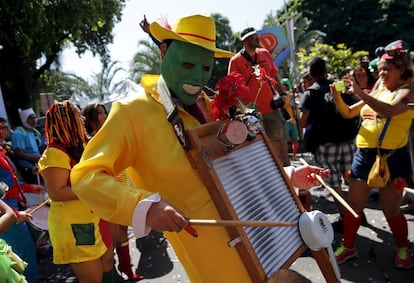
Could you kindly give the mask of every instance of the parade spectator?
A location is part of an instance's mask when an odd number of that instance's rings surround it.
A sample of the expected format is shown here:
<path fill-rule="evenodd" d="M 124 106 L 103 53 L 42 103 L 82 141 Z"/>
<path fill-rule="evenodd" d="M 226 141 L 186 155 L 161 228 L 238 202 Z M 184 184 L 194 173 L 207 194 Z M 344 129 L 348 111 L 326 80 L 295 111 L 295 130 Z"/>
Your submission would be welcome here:
<path fill-rule="evenodd" d="M 19 221 L 10 226 L 5 232 L 0 235 L 8 244 L 12 246 L 15 253 L 28 263 L 28 265 L 24 272 L 24 274 L 29 282 L 37 282 L 39 276 L 38 273 L 37 266 L 36 245 L 27 223 Z M 28 213 L 25 206 L 26 204 L 26 199 L 23 193 L 25 192 L 34 193 L 43 193 L 43 187 L 40 185 L 29 184 L 19 181 L 12 168 L 7 157 L 4 152 L 2 147 L 0 150 L 0 180 L 5 183 L 6 183 L 9 188 L 5 194 L 3 199 L 10 207 L 14 209 L 17 215 L 22 214 L 25 218 Z M 0 127 L 0 136 L 3 136 L 3 127 Z M 29 220 L 30 217 L 26 219 Z"/>
<path fill-rule="evenodd" d="M 25 268 L 27 263 L 20 259 L 16 257 L 10 255 L 12 252 L 14 256 L 13 249 L 4 239 L 0 238 L 0 282 L 12 282 L 27 283 L 27 281 L 23 274 Z M 15 223 L 20 223 L 25 222 L 31 220 L 31 215 L 27 213 L 17 213 L 9 206 L 5 202 L 1 200 L 5 193 L 8 186 L 4 182 L 0 184 L 0 235 L 6 231 L 11 226 Z"/>
<path fill-rule="evenodd" d="M 350 107 L 343 100 L 332 84 L 331 89 L 337 108 L 345 118 L 352 118 L 360 115 L 362 120 L 356 140 L 357 150 L 354 155 L 350 178 L 351 178 L 348 196 L 348 202 L 360 216 L 367 203 L 371 187 L 367 183 L 368 174 L 378 153 L 382 155 L 389 155 L 387 162 L 391 176 L 391 180 L 389 184 L 379 190 L 379 196 L 382 210 L 393 235 L 397 249 L 394 264 L 396 268 L 409 269 L 413 267 L 413 254 L 408 239 L 407 221 L 400 209 L 401 200 L 404 187 L 411 183 L 411 176 L 412 172 L 410 158 L 407 147 L 409 130 L 414 116 L 414 110 L 408 108 L 406 103 L 414 103 L 413 76 L 413 65 L 410 58 L 408 45 L 403 40 L 398 40 L 387 45 L 378 65 L 380 79 L 381 81 L 380 88 L 371 95 L 364 92 L 350 75 L 346 81 L 352 85 L 353 91 L 363 99 Z M 342 245 L 335 252 L 337 262 L 341 264 L 352 258 L 356 257 L 358 253 L 354 244 L 360 224 L 361 218 L 354 218 L 349 212 L 345 211 L 343 220 L 344 238 Z M 380 146 L 378 140 L 388 119 L 389 123 Z"/>
<path fill-rule="evenodd" d="M 32 183 L 37 183 L 37 162 L 41 155 L 40 149 L 42 145 L 42 137 L 40 133 L 36 128 L 37 122 L 36 118 L 37 118 L 36 114 L 32 108 L 28 108 L 23 110 L 19 108 L 18 110 L 22 125 L 23 126 L 16 127 L 12 135 L 12 146 L 17 160 L 19 164 L 16 165 L 20 171 L 21 175 L 25 182 Z"/>
<path fill-rule="evenodd" d="M 314 80 L 309 72 L 308 72 L 306 73 L 302 76 L 301 82 L 302 86 L 302 87 L 304 91 L 308 89 L 314 82 L 316 80 Z"/>
<path fill-rule="evenodd" d="M 133 272 L 132 268 L 129 245 L 128 226 L 111 223 L 109 223 L 114 246 L 118 257 L 118 270 L 121 274 L 123 273 L 127 276 L 129 280 L 135 281 L 142 280 L 144 277 Z M 85 118 L 85 128 L 89 138 L 93 137 L 103 125 L 108 115 L 108 113 L 104 105 L 97 103 L 87 104 L 82 110 L 81 113 Z M 124 170 L 119 176 L 119 180 L 127 184 L 130 180 L 126 172 Z"/>
<path fill-rule="evenodd" d="M 303 96 L 306 89 L 311 86 L 314 82 L 309 72 L 305 72 L 301 77 L 300 82 L 298 86 L 298 90 L 296 93 L 296 99 L 297 105 L 301 105 L 300 104 L 303 99 Z M 302 130 L 302 134 L 303 135 L 303 132 Z M 304 137 L 302 136 L 302 138 Z M 300 112 L 299 113 L 300 115 Z"/>
<path fill-rule="evenodd" d="M 271 140 L 280 160 L 285 167 L 290 164 L 286 139 L 285 120 L 282 115 L 281 108 L 283 108 L 285 95 L 278 74 L 279 70 L 274 63 L 270 53 L 267 49 L 260 47 L 259 36 L 257 32 L 253 27 L 249 27 L 241 32 L 240 39 L 244 47 L 229 60 L 228 73 L 236 72 L 244 76 L 245 84 L 250 88 L 250 97 L 244 101 L 245 104 L 252 103 L 256 104 L 259 112 L 263 114 L 263 121 L 266 133 Z M 267 77 L 267 76 L 276 81 L 275 87 Z"/>
<path fill-rule="evenodd" d="M 283 78 L 281 81 L 284 93 L 286 93 L 286 95 L 284 107 L 290 117 L 289 119 L 285 121 L 286 135 L 287 144 L 291 146 L 292 157 L 294 161 L 297 159 L 297 155 L 299 144 L 299 135 L 300 137 L 297 121 L 299 114 L 295 99 L 295 95 L 292 91 L 292 84 L 288 78 Z"/>
<path fill-rule="evenodd" d="M 80 161 L 73 169 L 71 175 L 74 191 L 94 212 L 111 222 L 132 226 L 136 238 L 144 236 L 152 229 L 166 231 L 166 236 L 173 247 L 191 282 L 250 282 L 250 276 L 238 253 L 235 249 L 222 248 L 230 239 L 225 227 L 197 227 L 198 239 L 181 230 L 189 225 L 188 217 L 217 219 L 220 215 L 199 173 L 192 167 L 185 150 L 180 142 L 173 129 L 178 129 L 177 132 L 184 133 L 186 128 L 192 128 L 213 120 L 209 109 L 209 98 L 201 91 L 211 76 L 215 57 L 232 57 L 231 52 L 216 48 L 215 44 L 216 32 L 213 18 L 200 15 L 194 15 L 178 19 L 171 30 L 165 28 L 155 22 L 150 25 L 151 34 L 162 43 L 160 48 L 162 57 L 161 76 L 145 75 L 141 82 L 145 90 L 134 99 L 126 102 L 115 102 L 104 125 L 89 142 Z M 316 167 L 301 167 L 294 169 L 291 185 L 308 188 L 313 185 L 306 176 L 323 169 Z M 165 98 L 176 106 L 178 122 L 173 126 L 167 119 L 163 102 Z M 134 186 L 119 183 L 117 176 L 126 169 Z"/>
<path fill-rule="evenodd" d="M 53 250 L 53 264 L 69 264 L 80 282 L 112 282 L 113 251 L 112 240 L 107 223 L 102 221 L 91 209 L 78 199 L 72 190 L 69 176 L 73 166 L 78 162 L 84 149 L 87 139 L 79 109 L 73 104 L 68 101 L 53 103 L 46 114 L 45 129 L 47 141 L 47 147 L 38 163 L 40 172 L 44 178 L 47 191 L 51 201 L 48 217 L 49 234 Z"/>
<path fill-rule="evenodd" d="M 360 64 L 356 66 L 352 72 L 353 77 L 354 76 L 355 80 L 360 88 L 365 91 L 365 92 L 370 93 L 373 88 L 375 84 L 376 80 L 372 73 L 369 71 L 369 67 L 364 64 Z"/>
<path fill-rule="evenodd" d="M 11 135 L 11 130 L 10 126 L 8 122 L 5 118 L 1 117 L 0 118 L 0 125 L 2 126 L 3 132 L 2 136 L 0 138 L 0 145 L 2 145 L 3 149 L 6 145 L 9 147 L 11 147 L 11 139 L 10 141 Z"/>
<path fill-rule="evenodd" d="M 12 168 L 14 172 L 19 179 L 21 178 L 20 173 L 17 168 L 16 165 L 17 161 L 11 143 L 10 139 L 11 137 L 11 130 L 10 126 L 8 122 L 5 118 L 1 117 L 0 118 L 0 126 L 2 130 L 2 134 L 0 137 L 0 144 L 3 150 L 3 152 L 6 156 L 8 160 L 9 164 Z"/>
<path fill-rule="evenodd" d="M 299 108 L 301 112 L 300 123 L 301 127 L 306 129 L 304 139 L 305 149 L 314 154 L 315 163 L 322 167 L 330 170 L 330 174 L 326 178 L 326 182 L 342 196 L 342 176 L 346 171 L 350 169 L 355 146 L 355 138 L 358 127 L 358 121 L 355 119 L 345 119 L 337 112 L 333 98 L 330 93 L 329 85 L 333 82 L 327 79 L 328 72 L 325 60 L 319 57 L 314 57 L 309 64 L 310 69 L 310 73 L 315 82 L 305 91 L 303 99 Z M 349 105 L 355 102 L 351 94 L 344 94 L 343 98 Z M 343 207 L 337 202 L 338 210 L 341 216 L 343 212 Z"/>
<path fill-rule="evenodd" d="M 105 121 L 108 115 L 108 113 L 104 105 L 99 103 L 93 103 L 87 105 L 81 110 L 81 114 L 85 119 L 84 124 L 85 122 L 85 129 L 87 134 L 89 138 L 92 138 L 97 132 L 101 127 Z"/>
<path fill-rule="evenodd" d="M 379 77 L 378 64 L 379 58 L 374 58 L 376 59 L 371 60 L 369 64 L 369 70 L 372 75 L 376 81 Z"/>

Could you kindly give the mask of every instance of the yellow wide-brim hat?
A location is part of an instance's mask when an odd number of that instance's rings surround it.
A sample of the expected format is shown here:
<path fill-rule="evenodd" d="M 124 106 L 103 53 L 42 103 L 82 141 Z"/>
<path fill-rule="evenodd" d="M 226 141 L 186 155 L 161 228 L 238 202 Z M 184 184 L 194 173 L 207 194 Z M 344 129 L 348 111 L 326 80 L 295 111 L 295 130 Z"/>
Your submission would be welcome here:
<path fill-rule="evenodd" d="M 150 26 L 150 34 L 156 39 L 161 42 L 168 39 L 181 41 L 190 43 L 214 52 L 214 56 L 217 58 L 229 58 L 234 55 L 232 52 L 216 48 L 216 31 L 214 18 L 200 15 L 193 15 L 177 19 L 173 25 L 171 30 L 163 27 L 158 22 L 153 22 Z"/>

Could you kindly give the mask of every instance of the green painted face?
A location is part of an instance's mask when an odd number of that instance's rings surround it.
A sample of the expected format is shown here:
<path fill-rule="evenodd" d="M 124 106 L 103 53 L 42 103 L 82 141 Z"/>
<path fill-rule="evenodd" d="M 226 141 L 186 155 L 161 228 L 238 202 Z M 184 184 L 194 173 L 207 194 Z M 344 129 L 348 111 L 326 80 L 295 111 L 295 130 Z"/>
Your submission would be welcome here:
<path fill-rule="evenodd" d="M 206 83 L 210 79 L 214 62 L 214 52 L 208 50 L 198 46 L 189 43 L 173 40 L 167 50 L 164 58 L 161 64 L 161 73 L 168 87 L 179 100 L 179 101 L 185 105 L 193 105 Z"/>

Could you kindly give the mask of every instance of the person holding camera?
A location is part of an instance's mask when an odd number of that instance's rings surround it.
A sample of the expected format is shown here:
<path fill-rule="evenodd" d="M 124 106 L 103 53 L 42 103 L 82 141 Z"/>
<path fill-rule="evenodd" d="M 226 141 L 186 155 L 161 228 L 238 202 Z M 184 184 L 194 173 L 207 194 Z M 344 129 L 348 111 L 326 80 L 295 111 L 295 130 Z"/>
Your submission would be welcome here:
<path fill-rule="evenodd" d="M 289 166 L 290 164 L 286 139 L 285 121 L 291 118 L 282 113 L 284 109 L 284 100 L 286 96 L 283 91 L 282 85 L 278 76 L 278 68 L 274 63 L 270 53 L 267 49 L 260 47 L 259 36 L 257 32 L 252 26 L 242 31 L 240 39 L 243 44 L 243 48 L 229 60 L 228 73 L 236 72 L 243 75 L 245 79 L 245 84 L 250 88 L 250 96 L 248 101 L 243 101 L 245 104 L 254 103 L 258 106 L 258 112 L 262 113 L 265 131 L 271 140 L 280 160 L 284 166 Z"/>
<path fill-rule="evenodd" d="M 331 89 L 338 111 L 346 118 L 361 116 L 361 124 L 356 139 L 357 149 L 353 157 L 348 198 L 349 203 L 360 216 L 367 203 L 370 191 L 373 186 L 368 181 L 371 169 L 378 156 L 386 157 L 386 161 L 390 178 L 384 187 L 378 187 L 381 208 L 394 238 L 396 249 L 396 255 L 394 261 L 394 267 L 401 269 L 410 269 L 414 267 L 413 252 L 408 237 L 408 231 L 407 220 L 400 207 L 404 189 L 412 185 L 412 173 L 410 157 L 407 147 L 409 139 L 409 132 L 414 116 L 414 111 L 407 105 L 414 102 L 413 67 L 408 44 L 402 40 L 397 40 L 387 45 L 378 65 L 380 80 L 378 87 L 368 94 L 360 87 L 353 76 L 347 76 L 343 79 L 351 85 L 351 89 L 360 97 L 360 101 L 350 106 L 344 103 L 340 92 L 335 85 L 331 85 Z M 358 230 L 361 224 L 361 217 L 355 218 L 345 210 L 343 223 L 344 235 L 343 243 L 338 248 L 335 253 L 339 265 L 357 256 L 358 252 L 355 245 Z M 382 169 L 384 175 L 386 170 Z"/>

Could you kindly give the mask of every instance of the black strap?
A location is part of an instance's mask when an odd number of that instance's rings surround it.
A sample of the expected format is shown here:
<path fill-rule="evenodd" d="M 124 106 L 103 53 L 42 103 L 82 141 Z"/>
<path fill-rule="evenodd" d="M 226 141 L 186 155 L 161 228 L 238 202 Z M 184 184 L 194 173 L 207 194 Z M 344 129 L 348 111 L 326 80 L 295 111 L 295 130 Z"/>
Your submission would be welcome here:
<path fill-rule="evenodd" d="M 168 114 L 167 119 L 171 124 L 174 130 L 176 136 L 179 142 L 184 149 L 187 150 L 190 148 L 190 144 L 187 133 L 185 129 L 184 124 L 179 114 L 177 106 L 172 114 L 173 115 L 169 115 Z"/>
<path fill-rule="evenodd" d="M 382 144 L 383 138 L 384 140 L 385 133 L 390 123 L 391 119 L 392 118 L 387 118 L 387 119 L 382 130 L 378 139 L 378 148 L 380 148 Z"/>
<path fill-rule="evenodd" d="M 254 60 L 253 60 L 244 48 L 240 51 L 240 52 L 243 57 L 249 62 L 252 64 L 252 68 L 253 67 L 259 64 L 256 63 L 257 59 L 257 55 L 255 52 Z M 246 84 L 247 86 L 252 76 L 252 74 L 251 73 L 246 81 Z"/>
<path fill-rule="evenodd" d="M 176 104 L 171 97 L 170 92 L 162 76 L 161 75 L 157 83 L 157 88 L 164 108 L 166 112 L 166 117 L 169 123 L 171 124 L 177 139 L 186 152 L 190 147 L 190 143 L 185 129 L 184 124 L 179 114 L 178 108 Z"/>
<path fill-rule="evenodd" d="M 258 64 L 257 63 L 257 55 L 255 52 L 254 61 L 244 48 L 241 51 L 241 55 L 247 59 L 245 60 L 247 60 L 254 65 Z"/>

